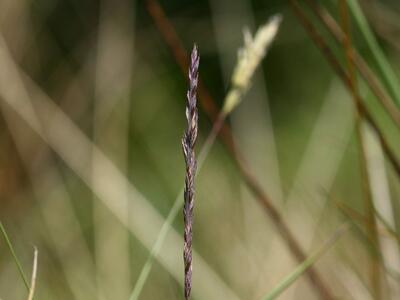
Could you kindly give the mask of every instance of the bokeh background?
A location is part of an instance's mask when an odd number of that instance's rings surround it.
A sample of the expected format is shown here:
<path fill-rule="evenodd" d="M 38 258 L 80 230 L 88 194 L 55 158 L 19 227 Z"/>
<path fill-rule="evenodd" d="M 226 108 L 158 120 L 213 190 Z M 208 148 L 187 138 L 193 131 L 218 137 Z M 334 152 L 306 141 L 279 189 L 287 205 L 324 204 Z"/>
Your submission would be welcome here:
<path fill-rule="evenodd" d="M 180 142 L 185 126 L 186 79 L 148 10 L 150 1 L 0 0 L 0 217 L 27 275 L 31 274 L 34 245 L 39 252 L 35 299 L 128 299 L 164 221 L 183 185 L 185 167 Z M 185 49 L 189 52 L 196 41 L 201 55 L 200 75 L 217 107 L 221 108 L 237 58 L 238 49 L 243 46 L 243 27 L 253 32 L 278 12 L 283 18 L 276 38 L 253 78 L 252 83 L 242 102 L 227 119 L 236 147 L 307 255 L 319 247 L 346 221 L 352 225 L 315 265 L 323 281 L 339 299 L 374 299 L 369 274 L 369 262 L 379 256 L 367 236 L 363 186 L 351 96 L 302 27 L 286 1 L 256 0 L 163 1 L 158 2 L 175 29 Z M 233 157 L 217 138 L 197 178 L 194 235 L 194 299 L 260 299 L 298 265 L 273 222 L 246 185 Z M 384 157 L 378 140 L 369 128 L 364 128 L 371 188 L 375 207 L 387 224 L 377 220 L 382 264 L 381 280 L 387 288 L 384 299 L 397 299 L 400 295 L 400 256 L 397 233 L 400 229 L 399 178 Z M 183 218 L 179 213 L 155 260 L 139 299 L 183 299 L 182 286 L 183 275 L 182 244 Z M 400 4 L 396 1 L 361 0 L 365 14 L 393 70 L 398 74 L 400 59 Z M 0 237 L 0 299 L 26 299 L 27 292 L 4 240 Z M 360 93 L 399 158 L 400 132 L 364 84 L 360 84 Z M 282 294 L 281 299 L 320 299 L 304 275 Z M 354 29 L 353 36 L 355 46 L 375 71 L 377 67 L 359 31 Z M 199 150 L 213 126 L 203 109 L 199 107 Z M 344 52 L 321 26 L 317 25 L 340 61 L 344 63 Z M 321 1 L 337 20 L 337 1 Z"/>

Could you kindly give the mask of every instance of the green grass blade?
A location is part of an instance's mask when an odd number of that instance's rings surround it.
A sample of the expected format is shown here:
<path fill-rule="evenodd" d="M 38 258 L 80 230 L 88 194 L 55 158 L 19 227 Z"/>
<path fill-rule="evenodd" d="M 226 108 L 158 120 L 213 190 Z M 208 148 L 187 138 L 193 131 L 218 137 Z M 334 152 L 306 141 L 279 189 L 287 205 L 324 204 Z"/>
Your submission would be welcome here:
<path fill-rule="evenodd" d="M 172 223 L 178 214 L 182 206 L 183 190 L 181 190 L 172 207 L 157 237 L 157 239 L 142 269 L 131 294 L 129 300 L 135 300 L 139 299 L 140 294 L 149 275 L 155 258 L 159 252 Z"/>
<path fill-rule="evenodd" d="M 384 53 L 378 43 L 367 21 L 357 0 L 349 0 L 348 3 L 351 12 L 355 20 L 357 26 L 363 36 L 372 55 L 376 63 L 379 70 L 381 76 L 386 86 L 396 105 L 400 108 L 400 91 L 398 78 L 397 78 Z"/>
<path fill-rule="evenodd" d="M 30 287 L 24 272 L 22 268 L 22 266 L 16 254 L 13 246 L 12 245 L 11 240 L 10 240 L 6 231 L 1 221 L 0 222 L 0 229 L 2 234 L 11 253 L 13 257 L 15 264 L 16 264 L 21 277 L 29 293 L 30 289 Z"/>
<path fill-rule="evenodd" d="M 312 266 L 315 262 L 331 248 L 342 234 L 349 228 L 349 224 L 345 222 L 345 224 L 338 228 L 334 233 L 322 246 L 322 247 L 310 256 L 292 272 L 288 275 L 276 286 L 266 295 L 261 300 L 270 300 L 275 299 L 282 293 L 301 276 L 306 272 L 308 268 Z"/>
<path fill-rule="evenodd" d="M 167 234 L 171 227 L 173 222 L 182 208 L 183 202 L 182 200 L 184 191 L 182 187 L 163 225 L 159 233 L 152 249 L 140 273 L 138 280 L 137 280 L 130 297 L 129 300 L 135 300 L 139 299 L 140 294 L 149 275 L 155 258 L 158 254 L 166 237 Z M 196 176 L 199 173 L 208 154 L 211 149 L 219 130 L 219 128 L 216 130 L 212 130 L 212 131 L 207 139 L 200 152 L 198 160 L 198 170 Z"/>

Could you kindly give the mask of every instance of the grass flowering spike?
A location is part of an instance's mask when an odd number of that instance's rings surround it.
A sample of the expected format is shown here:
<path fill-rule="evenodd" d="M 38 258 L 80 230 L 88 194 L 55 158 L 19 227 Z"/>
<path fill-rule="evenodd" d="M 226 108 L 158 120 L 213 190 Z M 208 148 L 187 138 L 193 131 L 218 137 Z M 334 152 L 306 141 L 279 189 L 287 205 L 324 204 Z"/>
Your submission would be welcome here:
<path fill-rule="evenodd" d="M 191 60 L 189 70 L 189 88 L 187 94 L 186 114 L 187 126 L 182 141 L 183 150 L 186 166 L 183 213 L 184 219 L 184 249 L 183 253 L 184 259 L 184 294 L 186 300 L 190 299 L 192 284 L 192 242 L 193 232 L 192 228 L 193 224 L 193 212 L 195 196 L 195 187 L 194 182 L 197 165 L 194 149 L 197 137 L 198 125 L 198 115 L 196 103 L 197 103 L 196 93 L 198 82 L 198 75 L 199 59 L 200 59 L 196 45 L 194 45 L 191 56 Z"/>
<path fill-rule="evenodd" d="M 244 29 L 244 46 L 239 50 L 237 63 L 234 69 L 231 80 L 232 86 L 233 87 L 224 100 L 223 113 L 226 115 L 230 114 L 243 99 L 243 95 L 247 90 L 251 84 L 251 80 L 257 68 L 265 56 L 277 33 L 282 19 L 281 15 L 275 15 L 266 23 L 259 28 L 253 38 L 248 29 Z"/>

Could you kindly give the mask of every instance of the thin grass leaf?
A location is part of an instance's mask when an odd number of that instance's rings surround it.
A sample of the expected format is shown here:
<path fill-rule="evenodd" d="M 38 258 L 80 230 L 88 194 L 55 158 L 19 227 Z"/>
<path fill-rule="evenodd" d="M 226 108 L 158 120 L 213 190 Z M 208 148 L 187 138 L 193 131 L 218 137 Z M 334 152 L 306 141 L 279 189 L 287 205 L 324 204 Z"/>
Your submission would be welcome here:
<path fill-rule="evenodd" d="M 93 141 L 117 163 L 121 171 L 131 177 L 129 160 L 133 151 L 129 137 L 131 109 L 130 94 L 132 79 L 132 64 L 135 51 L 135 26 L 136 5 L 131 1 L 123 1 L 116 5 L 113 1 L 101 0 L 99 4 L 99 26 L 96 49 L 94 87 L 92 130 Z M 93 232 L 95 271 L 97 299 L 128 299 L 131 291 L 130 238 L 129 233 L 112 215 L 105 206 L 93 200 Z M 98 162 L 93 155 L 91 163 L 93 185 L 102 185 L 103 173 L 98 171 Z M 128 207 L 130 202 L 125 202 L 124 206 Z M 109 132 L 119 133 L 110 135 Z"/>
<path fill-rule="evenodd" d="M 359 229 L 358 231 L 361 235 L 365 235 L 361 229 L 366 226 L 371 226 L 365 216 L 359 212 L 355 210 L 348 205 L 340 201 L 336 201 L 335 204 L 342 214 L 350 221 Z M 387 221 L 383 217 L 376 209 L 375 211 L 375 216 L 380 222 L 383 228 L 379 228 L 378 234 L 382 235 L 389 236 L 396 240 L 400 243 L 400 237 Z M 365 237 L 365 240 L 368 240 L 368 237 Z"/>
<path fill-rule="evenodd" d="M 17 256 L 13 246 L 9 237 L 1 221 L 0 222 L 0 228 L 1 232 L 12 255 L 15 263 L 26 288 L 27 288 L 28 292 L 30 291 L 30 287 L 26 276 L 22 268 L 22 266 Z"/>
<path fill-rule="evenodd" d="M 184 192 L 183 186 L 175 200 L 173 205 L 169 212 L 167 217 L 164 222 L 155 242 L 145 263 L 142 269 L 131 294 L 129 300 L 136 300 L 138 299 L 150 273 L 154 260 L 157 256 L 161 248 L 169 230 L 170 230 L 173 222 L 181 210 L 182 204 L 182 199 Z M 196 177 L 203 166 L 204 162 L 210 151 L 218 133 L 218 130 L 212 130 L 206 140 L 199 153 L 198 159 L 197 170 Z"/>
<path fill-rule="evenodd" d="M 395 102 L 398 107 L 400 107 L 400 92 L 399 83 L 397 78 L 384 53 L 378 43 L 369 25 L 357 0 L 349 0 L 348 2 L 349 8 L 355 20 L 357 26 L 363 36 L 376 63 L 380 73 L 384 82 Z"/>
<path fill-rule="evenodd" d="M 37 272 L 38 258 L 38 251 L 36 247 L 34 247 L 34 256 L 32 272 L 30 288 L 28 298 L 28 300 L 33 300 L 34 298 L 35 289 L 36 285 Z"/>
<path fill-rule="evenodd" d="M 163 224 L 161 229 L 146 261 L 142 269 L 138 278 L 131 294 L 129 300 L 135 300 L 139 299 L 139 297 L 149 275 L 155 258 L 156 258 L 162 246 L 167 234 L 171 227 L 172 223 L 180 211 L 182 206 L 181 200 L 183 196 L 183 189 L 182 189 L 176 199 L 173 206 L 169 212 L 168 216 Z M 199 170 L 201 165 L 199 163 Z"/>
<path fill-rule="evenodd" d="M 400 243 L 400 237 L 396 230 L 392 228 L 391 224 L 376 210 L 375 209 L 375 214 L 377 218 L 381 223 L 385 229 L 388 234 L 392 237 L 397 240 L 398 243 Z"/>
<path fill-rule="evenodd" d="M 336 74 L 342 81 L 348 90 L 352 93 L 352 88 L 351 79 L 328 45 L 319 33 L 316 28 L 310 21 L 306 15 L 305 15 L 297 1 L 293 0 L 289 0 L 290 5 L 294 13 L 315 44 L 320 50 L 327 60 Z M 396 172 L 400 175 L 400 165 L 394 153 L 390 147 L 382 131 L 361 99 L 357 99 L 356 107 L 358 107 L 362 110 L 365 119 L 372 127 L 378 136 L 385 154 L 393 166 Z"/>
<path fill-rule="evenodd" d="M 333 246 L 336 242 L 349 227 L 349 223 L 345 223 L 335 231 L 333 235 L 315 252 L 310 256 L 301 264 L 293 271 L 288 275 L 266 295 L 261 300 L 271 300 L 275 299 L 294 283 L 297 279 L 301 276 Z"/>
<path fill-rule="evenodd" d="M 400 127 L 400 111 L 386 90 L 381 83 L 381 81 L 375 73 L 360 54 L 356 48 L 352 48 L 354 63 L 360 74 L 376 97 L 381 103 L 384 108 L 395 124 Z M 336 21 L 327 10 L 320 5 L 316 0 L 306 0 L 306 3 L 322 24 L 326 29 L 334 38 L 338 44 L 342 44 L 344 36 L 343 32 Z"/>
<path fill-rule="evenodd" d="M 361 109 L 359 103 L 362 103 L 361 97 L 359 91 L 354 62 L 352 49 L 351 26 L 351 20 L 348 11 L 348 4 L 346 0 L 339 1 L 340 19 L 341 26 L 344 33 L 343 47 L 346 57 L 347 71 L 349 79 L 349 86 L 355 108 L 356 131 L 358 144 L 358 152 L 360 159 L 360 169 L 362 184 L 365 209 L 368 221 L 371 225 L 366 228 L 369 238 L 378 251 L 381 252 L 381 246 L 377 231 L 377 225 L 374 213 L 374 203 L 373 201 L 370 174 L 368 172 L 369 163 L 367 155 L 365 140 L 366 139 L 363 120 L 367 118 L 367 114 Z M 383 291 L 381 281 L 382 276 L 380 267 L 381 261 L 372 255 L 369 264 L 369 270 L 370 282 L 373 292 L 375 298 L 380 299 Z"/>
<path fill-rule="evenodd" d="M 153 246 L 156 235 L 153 229 L 162 227 L 165 220 L 150 203 L 122 173 L 115 165 L 74 123 L 25 73 L 18 68 L 13 59 L 9 54 L 8 49 L 0 34 L 0 65 L 5 65 L 9 70 L 9 77 L 0 77 L 0 93 L 4 101 L 0 101 L 3 112 L 12 114 L 19 117 L 46 142 L 77 175 L 110 210 L 132 234 L 136 236 L 145 247 L 150 250 Z M 194 292 L 194 297 L 209 299 L 240 299 L 236 294 L 207 263 L 201 256 L 194 251 L 201 280 L 197 281 L 199 288 Z M 100 171 L 108 177 L 102 186 L 93 186 L 91 180 L 91 175 L 82 159 L 86 156 L 76 155 L 78 153 L 92 153 L 98 157 Z M 180 271 L 176 268 L 177 262 L 175 258 L 162 252 L 158 257 L 161 264 L 174 278 L 180 282 L 181 276 Z M 169 248 L 178 251 L 178 246 L 182 240 L 176 230 L 171 230 L 166 243 Z M 54 116 L 48 132 L 41 127 L 42 117 L 49 114 Z M 131 205 L 128 209 L 121 204 L 127 196 L 136 201 L 130 201 Z M 24 84 L 30 87 L 32 95 L 28 94 Z M 21 73 L 26 82 L 22 83 Z M 126 218 L 128 214 L 132 215 L 131 219 Z M 75 151 L 70 151 L 72 144 Z"/>
<path fill-rule="evenodd" d="M 238 167 L 239 173 L 250 192 L 260 204 L 265 213 L 272 221 L 281 234 L 281 237 L 291 254 L 298 262 L 302 262 L 306 256 L 303 250 L 292 231 L 287 224 L 281 213 L 273 203 L 271 197 L 267 194 L 242 154 L 235 146 L 230 126 L 223 124 L 220 136 L 236 166 Z M 174 28 L 166 16 L 162 8 L 156 0 L 146 0 L 146 8 L 156 25 L 165 42 L 172 53 L 182 72 L 186 75 L 187 61 L 187 54 Z M 206 88 L 200 84 L 199 87 L 199 94 L 200 104 L 211 120 L 217 121 L 217 114 L 215 102 Z M 312 267 L 307 274 L 309 282 L 320 295 L 322 299 L 334 299 L 328 287 L 322 280 L 320 275 Z"/>

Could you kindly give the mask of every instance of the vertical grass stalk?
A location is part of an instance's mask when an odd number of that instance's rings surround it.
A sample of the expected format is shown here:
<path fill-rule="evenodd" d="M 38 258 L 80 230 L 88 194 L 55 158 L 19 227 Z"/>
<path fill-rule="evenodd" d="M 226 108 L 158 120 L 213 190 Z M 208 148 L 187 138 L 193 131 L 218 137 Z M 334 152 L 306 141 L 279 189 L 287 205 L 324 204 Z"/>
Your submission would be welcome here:
<path fill-rule="evenodd" d="M 315 26 L 314 26 L 303 12 L 297 0 L 289 0 L 290 7 L 299 20 L 300 23 L 307 32 L 314 43 L 320 50 L 333 70 L 350 92 L 351 94 L 352 84 L 349 76 L 340 63 L 332 51 L 323 38 L 318 32 Z M 376 133 L 381 143 L 382 148 L 386 156 L 392 165 L 397 174 L 400 174 L 400 163 L 383 134 L 382 130 L 378 126 L 371 114 L 361 99 L 356 99 L 358 109 L 363 113 L 365 120 L 369 123 Z M 344 36 L 340 41 L 343 43 Z M 356 63 L 353 58 L 353 63 Z M 355 51 L 354 53 L 351 55 L 355 55 Z"/>
<path fill-rule="evenodd" d="M 400 107 L 400 93 L 399 82 L 394 72 L 377 41 L 367 21 L 357 0 L 349 0 L 348 3 L 349 8 L 354 18 L 358 28 L 363 36 L 368 46 L 380 72 L 383 79 L 387 87 L 397 106 Z"/>
<path fill-rule="evenodd" d="M 379 242 L 377 230 L 377 226 L 374 214 L 375 210 L 373 205 L 369 177 L 367 169 L 367 158 L 364 146 L 364 140 L 362 127 L 365 116 L 364 110 L 360 106 L 361 100 L 357 88 L 357 81 L 353 62 L 354 62 L 353 56 L 354 54 L 351 44 L 350 21 L 348 14 L 347 0 L 341 0 L 339 4 L 342 29 L 344 33 L 343 45 L 345 52 L 350 86 L 350 90 L 355 106 L 356 130 L 359 145 L 360 163 L 363 188 L 365 200 L 365 206 L 368 222 L 373 226 L 369 226 L 365 229 L 367 230 L 369 239 L 375 249 L 379 252 Z M 381 299 L 382 295 L 381 279 L 382 277 L 378 256 L 373 255 L 371 259 L 370 271 L 370 283 L 373 291 L 374 299 Z"/>
<path fill-rule="evenodd" d="M 0 230 L 13 257 L 13 259 L 17 267 L 21 277 L 28 292 L 30 291 L 30 287 L 26 276 L 22 268 L 22 266 L 17 256 L 13 246 L 9 237 L 1 221 L 0 224 Z"/>
<path fill-rule="evenodd" d="M 34 256 L 33 263 L 31 280 L 30 289 L 29 291 L 28 300 L 33 300 L 35 291 L 37 274 L 38 258 L 38 251 L 36 247 L 34 247 Z"/>
<path fill-rule="evenodd" d="M 251 170 L 238 149 L 235 146 L 229 125 L 222 123 L 219 135 L 229 153 L 235 162 L 240 174 L 249 190 L 261 205 L 268 216 L 276 227 L 280 234 L 288 249 L 298 262 L 302 262 L 306 257 L 305 253 L 301 246 L 289 228 L 281 214 L 273 204 L 271 199 L 261 186 L 258 180 Z M 187 55 L 175 30 L 162 8 L 156 0 L 146 0 L 146 8 L 155 23 L 165 42 L 168 46 L 182 72 L 186 73 L 187 59 Z M 218 118 L 216 108 L 215 102 L 206 88 L 201 85 L 201 81 L 199 81 L 199 97 L 200 103 L 210 119 L 214 121 Z M 309 281 L 320 295 L 322 299 L 335 299 L 327 286 L 323 281 L 319 273 L 311 267 L 307 273 Z"/>
<path fill-rule="evenodd" d="M 240 49 L 240 54 L 232 78 L 232 87 L 225 97 L 223 106 L 213 124 L 213 126 L 204 143 L 199 153 L 197 161 L 197 172 L 200 172 L 201 168 L 209 153 L 220 131 L 223 127 L 225 120 L 229 115 L 241 102 L 250 85 L 250 79 L 261 61 L 264 57 L 276 34 L 282 18 L 278 14 L 261 27 L 257 32 L 254 38 L 247 37 L 247 42 L 244 48 Z M 138 300 L 140 294 L 149 275 L 154 259 L 158 255 L 166 236 L 182 205 L 181 200 L 184 193 L 184 187 L 182 187 L 160 231 L 148 257 L 142 269 L 131 294 L 129 300 Z M 234 81 L 240 76 L 242 84 L 238 84 Z M 244 60 L 250 63 L 245 65 Z M 247 59 L 251 55 L 252 59 Z"/>
<path fill-rule="evenodd" d="M 190 299 L 192 284 L 192 250 L 193 228 L 193 213 L 195 197 L 195 177 L 197 165 L 194 148 L 197 139 L 198 125 L 197 99 L 196 94 L 198 82 L 198 78 L 199 56 L 196 45 L 194 45 L 191 56 L 191 61 L 189 69 L 189 88 L 187 94 L 186 116 L 187 122 L 187 126 L 182 141 L 182 147 L 186 165 L 183 214 L 184 218 L 184 250 L 183 254 L 184 258 L 184 295 L 186 300 Z"/>
<path fill-rule="evenodd" d="M 287 289 L 300 277 L 329 250 L 349 227 L 349 223 L 345 223 L 337 229 L 329 239 L 317 250 L 305 260 L 281 281 L 266 295 L 261 300 L 271 300 L 275 299 L 283 293 Z"/>
<path fill-rule="evenodd" d="M 378 78 L 364 59 L 357 50 L 353 46 L 352 51 L 354 52 L 353 57 L 355 66 L 360 74 L 368 85 L 372 92 L 380 102 L 394 123 L 400 128 L 400 110 L 386 91 Z M 306 0 L 305 2 L 326 29 L 333 37 L 337 43 L 341 45 L 343 43 L 344 33 L 335 20 L 326 9 L 322 7 L 319 3 L 314 0 Z"/>

